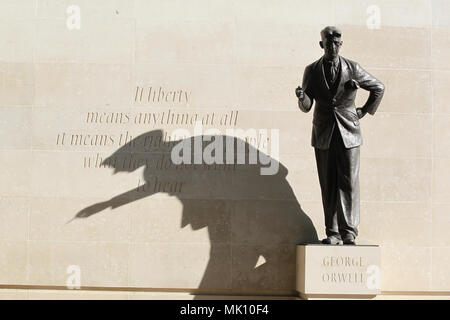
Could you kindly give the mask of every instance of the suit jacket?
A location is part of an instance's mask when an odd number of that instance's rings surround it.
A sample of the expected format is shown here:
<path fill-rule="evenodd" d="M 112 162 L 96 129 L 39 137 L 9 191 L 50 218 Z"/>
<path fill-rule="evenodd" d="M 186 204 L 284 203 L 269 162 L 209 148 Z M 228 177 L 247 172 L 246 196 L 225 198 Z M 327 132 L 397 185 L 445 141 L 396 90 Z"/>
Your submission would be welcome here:
<path fill-rule="evenodd" d="M 339 130 L 346 148 L 352 148 L 362 145 L 362 139 L 359 121 L 355 105 L 355 101 L 357 89 L 360 88 L 370 91 L 369 98 L 362 108 L 364 112 L 374 115 L 379 105 L 384 94 L 385 87 L 381 82 L 360 67 L 358 63 L 339 56 L 340 70 L 335 88 L 329 88 L 325 76 L 322 58 L 307 66 L 304 72 L 302 88 L 311 100 L 311 104 L 308 109 L 300 108 L 305 112 L 309 112 L 315 100 L 315 107 L 313 119 L 312 140 L 312 146 L 319 149 L 328 149 L 336 125 Z"/>

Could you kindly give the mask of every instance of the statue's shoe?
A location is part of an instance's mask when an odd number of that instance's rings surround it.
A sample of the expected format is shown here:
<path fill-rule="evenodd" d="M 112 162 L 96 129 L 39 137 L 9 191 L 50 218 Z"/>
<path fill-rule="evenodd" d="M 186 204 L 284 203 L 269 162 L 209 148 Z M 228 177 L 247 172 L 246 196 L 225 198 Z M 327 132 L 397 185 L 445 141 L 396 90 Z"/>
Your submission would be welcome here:
<path fill-rule="evenodd" d="M 356 245 L 355 241 L 355 237 L 351 234 L 347 234 L 343 237 L 343 241 L 344 245 Z"/>
<path fill-rule="evenodd" d="M 325 239 L 322 240 L 322 244 L 337 245 L 342 245 L 343 243 L 342 239 L 338 237 L 334 236 L 330 236 Z"/>

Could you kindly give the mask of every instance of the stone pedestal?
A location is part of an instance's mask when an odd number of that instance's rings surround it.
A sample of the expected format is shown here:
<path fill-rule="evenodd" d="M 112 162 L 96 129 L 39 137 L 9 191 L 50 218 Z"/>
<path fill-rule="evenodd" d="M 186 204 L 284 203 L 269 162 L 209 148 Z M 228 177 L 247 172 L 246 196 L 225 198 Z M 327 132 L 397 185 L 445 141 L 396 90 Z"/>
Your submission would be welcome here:
<path fill-rule="evenodd" d="M 345 246 L 323 245 L 297 245 L 297 257 L 296 274 L 297 272 L 296 289 L 302 298 L 308 299 L 315 298 L 372 298 L 380 293 L 381 281 L 380 254 L 380 250 L 379 246 Z"/>

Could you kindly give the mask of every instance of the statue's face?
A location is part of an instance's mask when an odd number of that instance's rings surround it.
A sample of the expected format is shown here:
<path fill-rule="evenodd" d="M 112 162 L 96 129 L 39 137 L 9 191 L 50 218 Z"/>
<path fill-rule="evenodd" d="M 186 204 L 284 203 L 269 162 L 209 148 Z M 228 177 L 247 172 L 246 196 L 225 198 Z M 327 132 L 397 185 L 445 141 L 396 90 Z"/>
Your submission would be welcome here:
<path fill-rule="evenodd" d="M 336 37 L 328 37 L 320 41 L 320 47 L 324 49 L 325 57 L 328 59 L 334 59 L 338 57 L 340 48 L 341 47 L 343 42 L 342 42 L 340 38 Z"/>

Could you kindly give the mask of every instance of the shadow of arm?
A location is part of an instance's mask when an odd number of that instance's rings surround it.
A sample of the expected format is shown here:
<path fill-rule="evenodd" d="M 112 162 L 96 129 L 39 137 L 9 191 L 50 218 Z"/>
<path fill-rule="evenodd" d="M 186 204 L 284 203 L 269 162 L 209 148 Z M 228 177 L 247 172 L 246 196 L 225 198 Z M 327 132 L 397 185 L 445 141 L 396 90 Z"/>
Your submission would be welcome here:
<path fill-rule="evenodd" d="M 73 219 L 71 219 L 68 223 L 78 218 L 87 218 L 108 208 L 114 209 L 145 197 L 152 195 L 154 192 L 148 190 L 152 189 L 148 186 L 144 185 L 145 186 L 134 189 L 128 191 L 117 196 L 107 201 L 97 203 L 87 207 L 78 212 Z"/>

